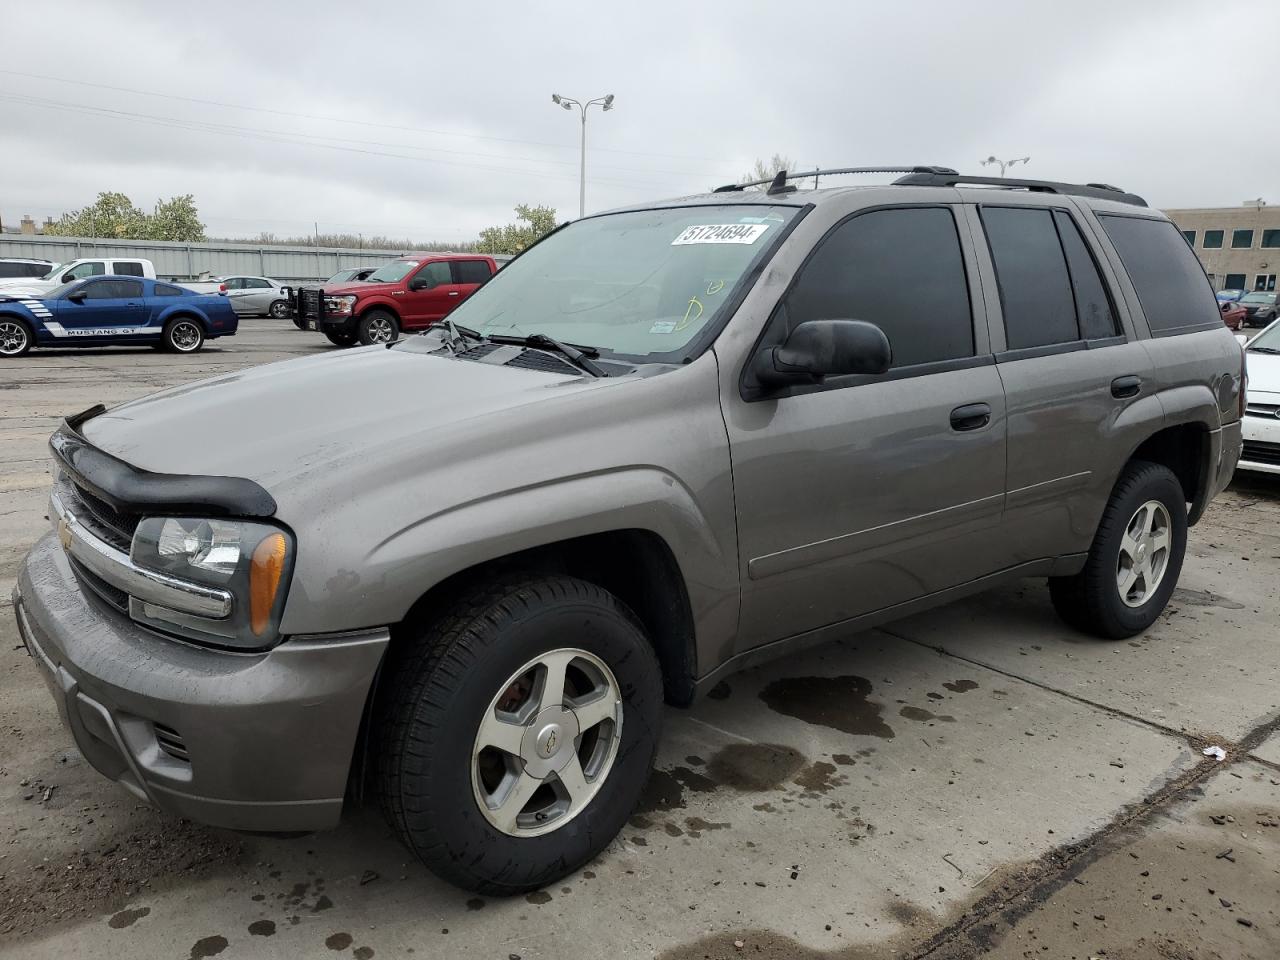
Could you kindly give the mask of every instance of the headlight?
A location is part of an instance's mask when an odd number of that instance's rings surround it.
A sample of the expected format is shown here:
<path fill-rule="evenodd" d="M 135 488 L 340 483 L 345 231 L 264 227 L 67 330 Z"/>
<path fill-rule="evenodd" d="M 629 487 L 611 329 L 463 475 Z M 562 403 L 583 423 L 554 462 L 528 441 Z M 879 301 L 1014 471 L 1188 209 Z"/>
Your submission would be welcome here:
<path fill-rule="evenodd" d="M 224 519 L 180 518 L 145 518 L 139 525 L 132 540 L 131 557 L 136 564 L 179 579 L 226 590 L 233 595 L 231 614 L 221 619 L 208 619 L 131 598 L 130 613 L 139 622 L 201 642 L 242 649 L 262 649 L 276 640 L 293 558 L 292 536 L 279 528 L 265 523 Z"/>
<path fill-rule="evenodd" d="M 326 312 L 338 314 L 350 314 L 357 299 L 356 295 L 345 295 L 341 296 L 325 296 L 325 308 Z"/>

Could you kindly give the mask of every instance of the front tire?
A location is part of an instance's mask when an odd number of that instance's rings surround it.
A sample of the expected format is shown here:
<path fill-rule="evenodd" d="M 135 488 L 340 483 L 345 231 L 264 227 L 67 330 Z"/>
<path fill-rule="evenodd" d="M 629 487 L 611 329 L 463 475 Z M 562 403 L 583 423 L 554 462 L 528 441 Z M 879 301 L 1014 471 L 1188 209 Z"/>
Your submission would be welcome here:
<path fill-rule="evenodd" d="M 325 336 L 332 344 L 342 347 L 347 347 L 353 345 L 356 341 L 356 335 L 350 333 L 334 332 L 326 331 Z"/>
<path fill-rule="evenodd" d="M 392 342 L 398 339 L 400 331 L 398 322 L 395 316 L 388 311 L 380 310 L 371 310 L 360 318 L 357 325 L 357 338 L 362 345 L 384 344 Z"/>
<path fill-rule="evenodd" d="M 188 354 L 197 352 L 202 348 L 205 338 L 204 332 L 199 322 L 189 317 L 180 317 L 169 321 L 164 327 L 162 335 L 162 343 L 165 351 Z"/>
<path fill-rule="evenodd" d="M 631 611 L 607 591 L 574 577 L 509 578 L 462 594 L 441 617 L 402 643 L 398 661 L 384 675 L 393 677 L 375 733 L 377 786 L 385 813 L 404 843 L 435 873 L 462 888 L 495 895 L 511 895 L 537 889 L 569 875 L 602 851 L 626 822 L 639 799 L 653 764 L 662 718 L 662 676 L 655 654 Z"/>
<path fill-rule="evenodd" d="M 2 317 L 0 321 L 0 356 L 7 357 L 18 357 L 28 353 L 34 342 L 34 335 L 32 329 L 24 320 L 14 317 Z"/>
<path fill-rule="evenodd" d="M 1069 625 L 1104 639 L 1119 640 L 1138 634 L 1150 627 L 1163 611 L 1177 584 L 1186 549 L 1187 525 L 1185 492 L 1174 473 L 1162 464 L 1134 460 L 1124 468 L 1101 518 L 1084 570 L 1074 576 L 1049 578 L 1050 597 L 1058 614 Z"/>
<path fill-rule="evenodd" d="M 284 319 L 288 317 L 290 310 L 288 302 L 283 300 L 276 300 L 271 303 L 268 310 L 268 316 L 273 319 Z"/>

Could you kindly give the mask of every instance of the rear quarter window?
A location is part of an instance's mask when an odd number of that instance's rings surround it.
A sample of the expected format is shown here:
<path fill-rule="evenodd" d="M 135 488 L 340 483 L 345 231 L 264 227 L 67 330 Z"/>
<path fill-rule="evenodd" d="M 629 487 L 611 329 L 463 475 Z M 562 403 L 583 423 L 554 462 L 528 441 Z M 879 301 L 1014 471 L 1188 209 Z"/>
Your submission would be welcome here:
<path fill-rule="evenodd" d="M 156 283 L 154 289 L 154 295 L 160 297 L 168 297 L 183 296 L 184 292 L 181 288 L 161 283 Z"/>
<path fill-rule="evenodd" d="M 1222 326 L 1214 294 L 1203 269 L 1178 229 L 1169 221 L 1104 214 L 1099 214 L 1099 219 L 1115 247 L 1134 286 L 1153 335 L 1166 335 Z"/>

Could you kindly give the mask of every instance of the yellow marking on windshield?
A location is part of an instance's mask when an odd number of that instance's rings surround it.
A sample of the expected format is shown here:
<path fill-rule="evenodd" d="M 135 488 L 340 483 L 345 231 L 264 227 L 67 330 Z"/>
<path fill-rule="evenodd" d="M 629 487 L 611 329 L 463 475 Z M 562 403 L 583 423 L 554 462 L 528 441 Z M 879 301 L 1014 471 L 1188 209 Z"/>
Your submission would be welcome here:
<path fill-rule="evenodd" d="M 678 331 L 686 329 L 689 325 L 697 321 L 702 315 L 704 311 L 704 307 L 697 297 L 694 296 L 689 299 L 685 315 L 677 324 L 675 328 Z M 697 313 L 693 313 L 696 306 Z"/>

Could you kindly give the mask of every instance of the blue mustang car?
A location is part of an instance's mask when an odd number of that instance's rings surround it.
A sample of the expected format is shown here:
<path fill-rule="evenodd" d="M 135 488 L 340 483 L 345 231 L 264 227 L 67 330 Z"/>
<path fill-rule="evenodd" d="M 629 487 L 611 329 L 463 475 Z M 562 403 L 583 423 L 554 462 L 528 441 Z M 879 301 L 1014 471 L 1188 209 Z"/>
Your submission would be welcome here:
<path fill-rule="evenodd" d="M 201 294 L 170 283 L 129 276 L 98 276 L 66 283 L 38 297 L 0 289 L 0 357 L 19 357 L 34 346 L 98 346 L 118 344 L 145 344 L 174 352 L 191 353 L 200 350 L 206 340 L 236 334 L 238 319 L 228 299 L 220 294 Z"/>

